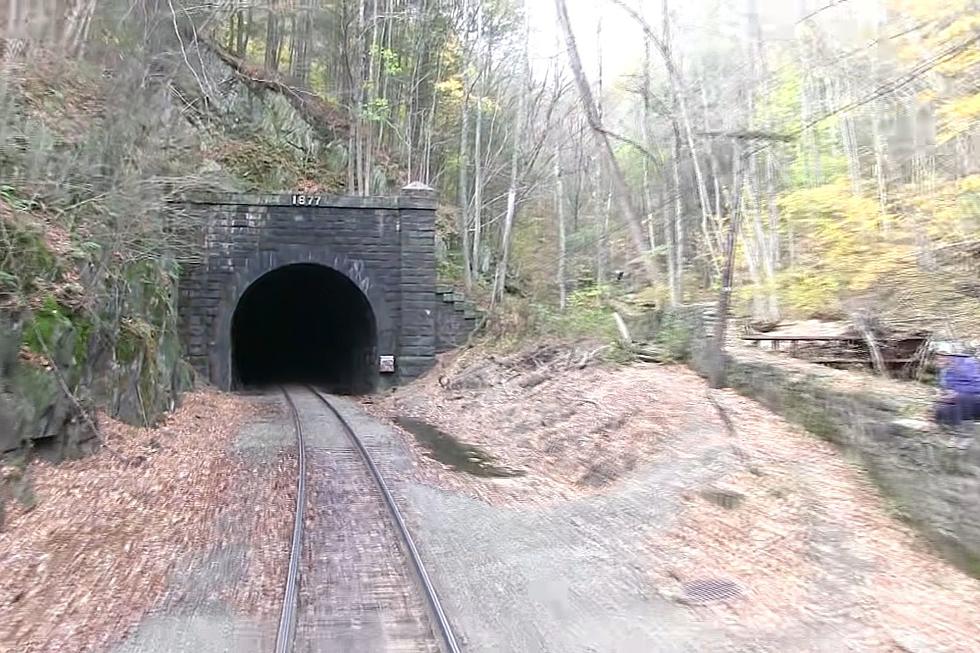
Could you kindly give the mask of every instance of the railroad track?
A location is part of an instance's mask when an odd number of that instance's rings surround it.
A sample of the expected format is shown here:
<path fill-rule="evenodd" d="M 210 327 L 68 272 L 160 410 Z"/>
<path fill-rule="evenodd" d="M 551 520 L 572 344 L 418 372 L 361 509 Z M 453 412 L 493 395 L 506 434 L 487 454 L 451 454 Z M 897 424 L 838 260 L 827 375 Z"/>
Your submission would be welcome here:
<path fill-rule="evenodd" d="M 292 417 L 299 451 L 296 510 L 283 603 L 276 641 L 276 653 L 303 653 L 317 651 L 395 651 L 459 653 L 459 646 L 410 533 L 379 468 L 352 427 L 326 396 L 309 386 L 302 392 L 282 387 Z"/>

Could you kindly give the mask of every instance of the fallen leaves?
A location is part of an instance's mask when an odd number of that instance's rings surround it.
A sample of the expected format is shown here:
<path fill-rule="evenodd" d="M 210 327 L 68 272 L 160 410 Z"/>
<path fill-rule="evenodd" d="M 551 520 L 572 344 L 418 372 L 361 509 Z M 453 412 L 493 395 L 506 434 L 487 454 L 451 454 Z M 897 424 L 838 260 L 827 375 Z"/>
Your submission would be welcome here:
<path fill-rule="evenodd" d="M 688 478 L 672 526 L 636 544 L 636 554 L 647 559 L 650 585 L 667 597 L 682 597 L 687 583 L 734 581 L 743 593 L 739 598 L 687 608 L 708 628 L 724 628 L 730 640 L 755 650 L 819 651 L 826 641 L 841 642 L 854 651 L 980 651 L 980 584 L 934 554 L 913 529 L 897 520 L 868 478 L 833 446 L 789 424 L 755 402 L 728 391 L 710 392 L 731 423 L 730 431 L 710 402 L 706 384 L 686 368 L 650 365 L 553 369 L 543 374 L 543 364 L 515 365 L 472 351 L 445 358 L 431 375 L 367 408 L 385 415 L 420 418 L 495 456 L 502 465 L 529 471 L 524 478 L 490 481 L 457 473 L 426 457 L 425 450 L 404 433 L 406 443 L 417 451 L 416 476 L 423 482 L 475 496 L 492 503 L 512 502 L 535 508 L 591 494 L 615 494 L 624 486 L 618 481 L 645 482 L 641 469 L 651 465 L 667 466 L 707 446 L 738 453 L 721 464 L 709 487 Z M 827 370 L 828 383 L 895 397 L 904 384 Z M 928 391 L 913 390 L 907 401 L 926 402 Z M 453 378 L 474 380 L 472 386 L 444 381 Z M 775 645 L 775 649 L 755 648 L 759 642 Z M 637 528 L 624 517 L 623 529 Z"/>
<path fill-rule="evenodd" d="M 703 401 L 703 384 L 697 376 L 683 368 L 671 368 L 670 377 L 650 376 L 650 364 L 623 368 L 608 366 L 578 367 L 579 356 L 568 357 L 550 347 L 527 356 L 472 361 L 468 358 L 447 361 L 425 379 L 374 404 L 362 407 L 389 422 L 399 416 L 423 420 L 470 444 L 489 450 L 503 467 L 527 471 L 527 476 L 502 480 L 480 480 L 456 474 L 426 455 L 426 450 L 404 431 L 405 442 L 418 453 L 417 476 L 427 483 L 481 497 L 488 502 L 527 501 L 546 502 L 601 492 L 638 465 L 662 453 L 662 443 L 673 433 L 688 427 L 690 418 Z M 688 398 L 681 402 L 663 402 L 658 399 L 665 392 Z M 481 382 L 446 383 L 450 377 Z M 554 367 L 554 360 L 568 362 Z"/>
<path fill-rule="evenodd" d="M 249 610 L 269 609 L 262 603 L 274 603 L 284 542 L 288 540 L 290 489 L 281 482 L 295 473 L 285 453 L 260 470 L 235 454 L 232 445 L 239 430 L 255 409 L 242 399 L 212 392 L 199 392 L 185 396 L 184 404 L 157 429 L 138 429 L 101 417 L 108 444 L 119 456 L 101 452 L 85 459 L 56 465 L 36 461 L 27 469 L 39 502 L 32 512 L 14 509 L 0 538 L 0 609 L 0 651 L 84 651 L 101 648 L 125 636 L 146 612 L 166 597 L 171 572 L 219 544 L 218 515 L 233 516 L 236 527 L 253 535 L 259 558 L 249 569 L 249 578 L 237 592 Z M 267 497 L 266 510 L 254 511 L 248 502 Z M 247 512 L 257 516 L 249 519 L 240 516 Z M 285 496 L 264 497 L 273 491 Z"/>

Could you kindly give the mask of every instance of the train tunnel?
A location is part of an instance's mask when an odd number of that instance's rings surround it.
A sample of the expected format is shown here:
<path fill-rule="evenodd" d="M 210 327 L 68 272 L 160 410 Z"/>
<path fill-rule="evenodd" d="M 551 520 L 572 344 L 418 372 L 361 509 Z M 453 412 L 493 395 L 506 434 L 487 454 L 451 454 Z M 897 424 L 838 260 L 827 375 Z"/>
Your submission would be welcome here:
<path fill-rule="evenodd" d="M 313 384 L 339 394 L 361 394 L 373 390 L 377 376 L 377 332 L 375 316 L 367 297 L 348 277 L 328 267 L 312 264 L 295 264 L 276 269 L 259 278 L 243 294 L 234 313 L 231 332 L 233 383 L 236 388 L 263 387 L 275 384 L 292 383 Z"/>

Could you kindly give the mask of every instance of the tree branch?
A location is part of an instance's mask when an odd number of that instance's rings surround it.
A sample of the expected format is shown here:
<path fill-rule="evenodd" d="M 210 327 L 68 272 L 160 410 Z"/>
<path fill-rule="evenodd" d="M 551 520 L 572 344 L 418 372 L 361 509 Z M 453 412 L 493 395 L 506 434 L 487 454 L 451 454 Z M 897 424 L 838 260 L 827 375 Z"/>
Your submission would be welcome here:
<path fill-rule="evenodd" d="M 797 139 L 797 135 L 753 130 L 740 130 L 736 131 L 701 131 L 697 132 L 699 136 L 729 138 L 743 140 L 757 140 L 787 142 L 791 142 Z"/>
<path fill-rule="evenodd" d="M 598 130 L 605 135 L 615 140 L 628 145 L 634 148 L 645 156 L 659 165 L 662 165 L 662 158 L 652 152 L 635 140 L 602 127 Z"/>

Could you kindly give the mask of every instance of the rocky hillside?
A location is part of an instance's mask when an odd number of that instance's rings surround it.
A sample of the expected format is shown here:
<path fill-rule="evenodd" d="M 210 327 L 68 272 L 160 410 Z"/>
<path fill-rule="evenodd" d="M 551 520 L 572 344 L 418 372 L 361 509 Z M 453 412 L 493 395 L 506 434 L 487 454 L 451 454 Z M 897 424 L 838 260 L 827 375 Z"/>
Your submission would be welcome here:
<path fill-rule="evenodd" d="M 11 62 L 0 75 L 0 251 L 0 451 L 22 456 L 36 449 L 56 458 L 80 454 L 99 432 L 93 409 L 103 406 L 111 415 L 133 424 L 153 424 L 193 381 L 182 360 L 176 325 L 176 288 L 181 266 L 198 256 L 193 246 L 195 225 L 173 202 L 187 192 L 215 190 L 279 191 L 286 188 L 338 190 L 343 173 L 332 152 L 336 140 L 345 138 L 343 121 L 325 103 L 295 102 L 285 86 L 258 74 L 222 52 L 202 45 L 191 68 L 180 57 L 136 48 L 108 49 L 99 65 L 90 60 L 71 60 L 35 48 L 22 60 Z"/>

